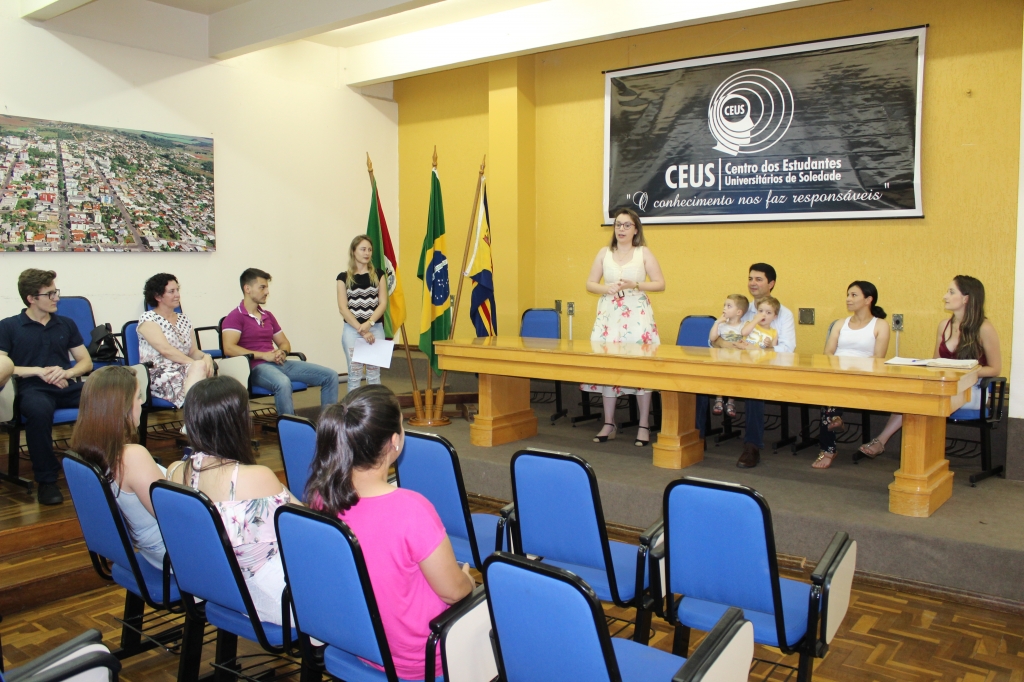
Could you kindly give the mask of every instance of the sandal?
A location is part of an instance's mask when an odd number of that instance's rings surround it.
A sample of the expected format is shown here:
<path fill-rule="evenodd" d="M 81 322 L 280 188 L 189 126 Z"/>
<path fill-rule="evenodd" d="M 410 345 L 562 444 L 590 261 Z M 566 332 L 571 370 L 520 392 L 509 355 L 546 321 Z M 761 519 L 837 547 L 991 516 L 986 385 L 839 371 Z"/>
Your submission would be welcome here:
<path fill-rule="evenodd" d="M 831 452 L 821 451 L 816 459 L 812 464 L 812 468 L 822 470 L 830 468 L 838 452 Z"/>
<path fill-rule="evenodd" d="M 734 403 L 731 400 L 725 404 L 725 414 L 731 419 L 735 419 L 737 415 Z"/>
<path fill-rule="evenodd" d="M 615 424 L 611 423 L 605 423 L 604 426 L 612 426 L 612 430 L 610 434 L 606 435 L 598 435 L 592 438 L 593 442 L 598 443 L 603 443 L 609 440 L 615 440 L 617 428 Z"/>
<path fill-rule="evenodd" d="M 719 398 L 720 399 L 716 399 L 714 405 L 712 409 L 712 415 L 718 416 L 723 414 L 723 400 Z"/>
<path fill-rule="evenodd" d="M 827 426 L 827 430 L 831 432 L 841 433 L 846 431 L 846 426 L 841 416 L 835 416 L 830 419 Z"/>
<path fill-rule="evenodd" d="M 884 444 L 880 442 L 877 438 L 873 438 L 869 443 L 862 445 L 859 449 L 859 453 L 869 458 L 875 459 L 874 458 L 884 453 Z"/>
<path fill-rule="evenodd" d="M 641 426 L 638 429 L 638 434 L 635 440 L 634 445 L 638 447 L 643 447 L 649 445 L 650 441 L 650 428 Z M 639 429 L 644 429 L 648 431 L 648 439 L 644 440 L 639 438 Z"/>

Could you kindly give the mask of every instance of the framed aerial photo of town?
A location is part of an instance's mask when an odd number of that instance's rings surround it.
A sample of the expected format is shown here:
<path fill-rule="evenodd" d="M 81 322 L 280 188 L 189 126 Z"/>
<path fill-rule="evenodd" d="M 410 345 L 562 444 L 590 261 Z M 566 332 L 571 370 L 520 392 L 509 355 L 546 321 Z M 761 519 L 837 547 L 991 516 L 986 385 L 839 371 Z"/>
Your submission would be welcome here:
<path fill-rule="evenodd" d="M 0 201 L 0 250 L 7 252 L 207 252 L 215 250 L 213 138 L 110 128 L 0 114 L 0 175 L 3 185 Z"/>

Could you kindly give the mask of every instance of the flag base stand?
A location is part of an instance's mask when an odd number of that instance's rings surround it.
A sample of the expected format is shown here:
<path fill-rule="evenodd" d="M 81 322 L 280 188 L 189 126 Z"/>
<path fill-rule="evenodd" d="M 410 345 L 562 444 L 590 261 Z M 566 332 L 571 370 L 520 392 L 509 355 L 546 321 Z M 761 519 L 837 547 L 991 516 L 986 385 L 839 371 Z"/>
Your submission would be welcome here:
<path fill-rule="evenodd" d="M 445 416 L 437 417 L 429 417 L 420 418 L 413 416 L 406 419 L 410 426 L 446 426 L 451 424 L 451 419 Z"/>

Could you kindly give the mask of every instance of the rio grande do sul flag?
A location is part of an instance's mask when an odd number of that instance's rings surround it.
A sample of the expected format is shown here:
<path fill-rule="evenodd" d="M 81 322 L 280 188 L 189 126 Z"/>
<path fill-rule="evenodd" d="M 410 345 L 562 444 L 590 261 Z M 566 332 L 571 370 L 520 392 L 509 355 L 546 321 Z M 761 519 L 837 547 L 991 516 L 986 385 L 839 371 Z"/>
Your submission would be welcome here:
<path fill-rule="evenodd" d="M 448 339 L 451 327 L 451 311 L 448 263 L 446 253 L 445 226 L 441 190 L 436 168 L 432 172 L 427 227 L 416 275 L 423 283 L 419 347 L 427 356 L 435 374 L 440 375 L 437 356 L 434 351 L 433 342 Z"/>
<path fill-rule="evenodd" d="M 388 296 L 388 304 L 383 320 L 386 339 L 392 339 L 406 319 L 406 308 L 404 294 L 397 265 L 397 259 L 392 244 L 374 178 L 372 182 L 371 203 L 366 233 L 369 237 L 373 247 L 372 266 L 385 273 Z"/>

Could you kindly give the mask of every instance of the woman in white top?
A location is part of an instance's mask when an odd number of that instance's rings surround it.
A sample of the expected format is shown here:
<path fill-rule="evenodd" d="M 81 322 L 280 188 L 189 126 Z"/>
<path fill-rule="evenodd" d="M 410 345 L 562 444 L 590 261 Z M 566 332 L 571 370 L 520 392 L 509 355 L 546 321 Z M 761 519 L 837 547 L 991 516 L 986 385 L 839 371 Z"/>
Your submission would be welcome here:
<path fill-rule="evenodd" d="M 151 483 L 164 477 L 164 470 L 154 460 L 146 448 L 136 443 L 142 405 L 144 397 L 133 369 L 123 366 L 106 366 L 91 374 L 83 387 L 79 407 L 79 414 L 70 443 L 70 449 L 86 460 L 98 465 L 105 474 L 127 525 L 133 544 L 144 559 L 157 569 L 162 569 L 165 553 L 164 543 L 153 510 L 149 492 Z"/>
<path fill-rule="evenodd" d="M 632 209 L 620 208 L 614 214 L 614 233 L 609 247 L 603 247 L 595 258 L 587 283 L 588 292 L 601 295 L 591 339 L 596 342 L 610 343 L 661 344 L 651 304 L 646 292 L 664 292 L 665 283 L 661 268 L 653 253 L 646 247 L 640 218 Z M 602 393 L 604 426 L 594 438 L 594 442 L 605 442 L 614 438 L 616 434 L 614 415 L 617 396 L 626 393 L 636 394 L 639 411 L 639 427 L 634 446 L 646 446 L 650 441 L 649 423 L 651 394 L 643 389 L 584 384 L 580 387 L 585 391 Z"/>
<path fill-rule="evenodd" d="M 191 323 L 185 314 L 177 311 L 180 306 L 180 288 L 175 276 L 167 273 L 160 273 L 148 279 L 144 286 L 144 296 L 149 309 L 140 316 L 138 327 L 140 362 L 150 364 L 150 394 L 174 404 L 177 409 L 181 407 L 190 388 L 197 382 L 214 374 L 212 357 L 197 348 L 193 341 L 193 331 Z"/>
<path fill-rule="evenodd" d="M 847 310 L 853 314 L 840 324 L 833 324 L 824 350 L 827 355 L 868 358 L 884 358 L 887 354 L 890 332 L 888 324 L 878 322 L 887 316 L 883 309 L 876 305 L 878 294 L 876 287 L 868 281 L 855 281 L 848 286 L 846 304 Z M 836 434 L 845 430 L 841 408 L 822 406 L 819 433 L 820 452 L 812 467 L 818 469 L 826 469 L 830 467 L 837 453 L 836 444 Z"/>

